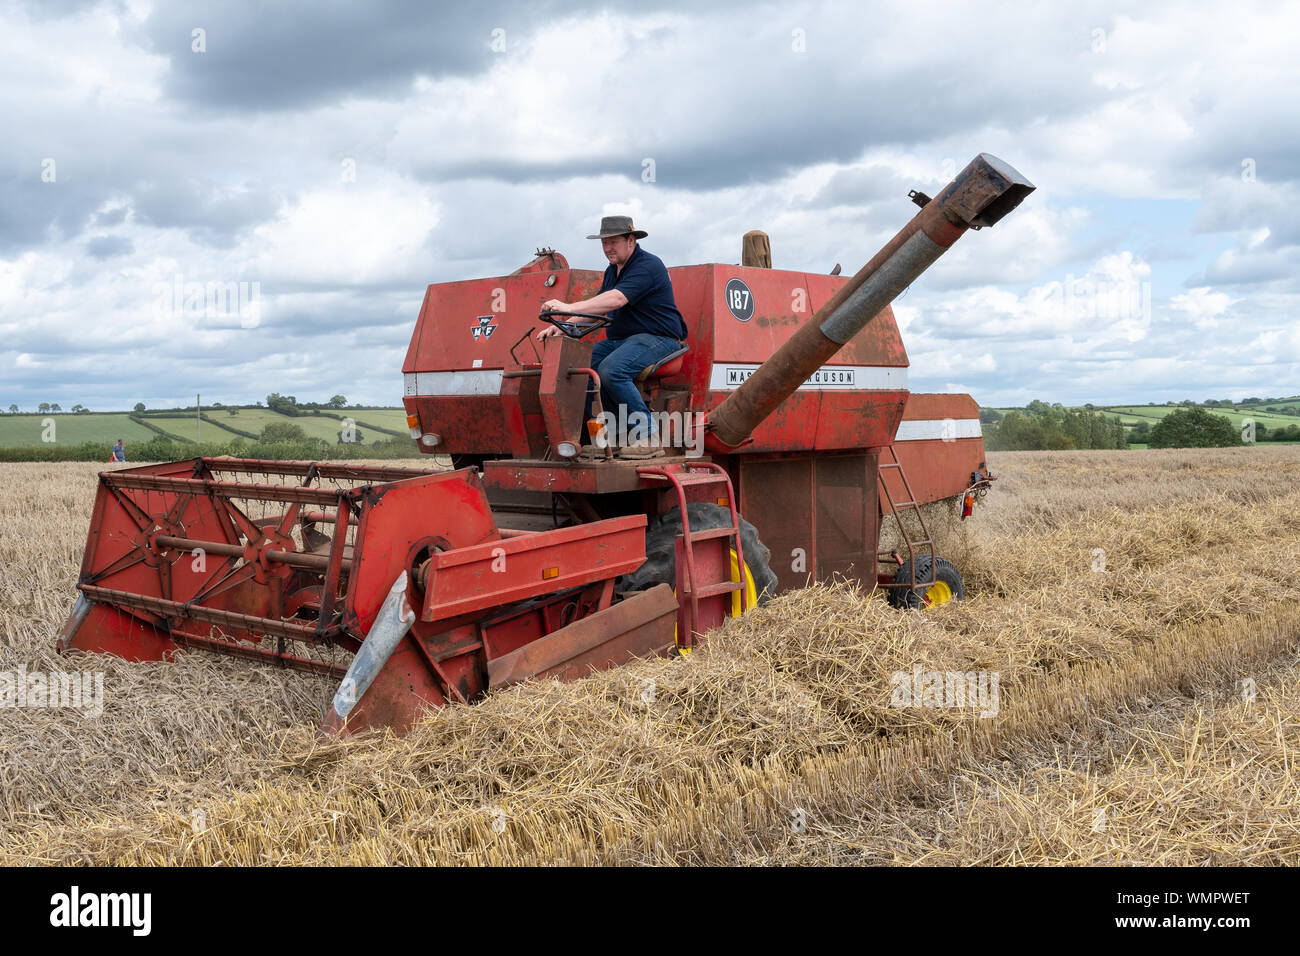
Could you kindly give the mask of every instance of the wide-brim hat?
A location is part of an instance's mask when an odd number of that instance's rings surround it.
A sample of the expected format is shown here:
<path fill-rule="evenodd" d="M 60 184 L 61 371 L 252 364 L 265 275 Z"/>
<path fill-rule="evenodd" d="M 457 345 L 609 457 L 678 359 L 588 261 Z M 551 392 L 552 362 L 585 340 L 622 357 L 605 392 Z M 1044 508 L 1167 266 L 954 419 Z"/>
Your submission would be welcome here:
<path fill-rule="evenodd" d="M 634 227 L 632 218 L 628 216 L 607 216 L 602 218 L 599 233 L 594 235 L 588 235 L 587 239 L 602 239 L 630 234 L 639 239 L 644 238 L 649 234 L 643 230 L 638 230 Z"/>

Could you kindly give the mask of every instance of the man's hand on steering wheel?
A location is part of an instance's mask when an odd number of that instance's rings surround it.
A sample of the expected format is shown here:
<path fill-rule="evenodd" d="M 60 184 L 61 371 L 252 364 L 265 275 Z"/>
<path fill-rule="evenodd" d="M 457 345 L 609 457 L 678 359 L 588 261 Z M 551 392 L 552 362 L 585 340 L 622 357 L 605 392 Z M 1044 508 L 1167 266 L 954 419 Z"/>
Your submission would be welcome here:
<path fill-rule="evenodd" d="M 548 300 L 539 311 L 539 318 L 549 323 L 547 327 L 539 330 L 535 335 L 539 340 L 558 334 L 563 334 L 571 338 L 579 339 L 610 324 L 608 317 L 603 315 L 575 311 L 569 305 L 558 300 Z M 570 317 L 581 321 L 566 322 L 552 316 Z"/>
<path fill-rule="evenodd" d="M 561 300 L 555 299 L 545 301 L 541 308 L 541 312 L 560 311 L 569 310 L 569 305 Z M 562 334 L 559 328 L 553 325 L 548 324 L 536 333 L 537 339 L 544 339 L 551 336 Z"/>

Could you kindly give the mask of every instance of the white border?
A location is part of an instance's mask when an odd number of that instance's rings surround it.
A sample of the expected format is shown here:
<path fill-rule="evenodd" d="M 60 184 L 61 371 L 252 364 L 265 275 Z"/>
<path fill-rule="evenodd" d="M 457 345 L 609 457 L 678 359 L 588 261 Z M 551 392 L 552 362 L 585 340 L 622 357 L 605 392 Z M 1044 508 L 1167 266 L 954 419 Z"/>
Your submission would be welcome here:
<path fill-rule="evenodd" d="M 935 420 L 905 420 L 900 423 L 894 441 L 937 440 L 951 440 L 982 437 L 982 429 L 978 419 L 939 419 Z"/>
<path fill-rule="evenodd" d="M 409 396 L 453 396 L 476 395 L 499 395 L 501 387 L 503 370 L 498 369 L 404 373 L 404 395 Z"/>

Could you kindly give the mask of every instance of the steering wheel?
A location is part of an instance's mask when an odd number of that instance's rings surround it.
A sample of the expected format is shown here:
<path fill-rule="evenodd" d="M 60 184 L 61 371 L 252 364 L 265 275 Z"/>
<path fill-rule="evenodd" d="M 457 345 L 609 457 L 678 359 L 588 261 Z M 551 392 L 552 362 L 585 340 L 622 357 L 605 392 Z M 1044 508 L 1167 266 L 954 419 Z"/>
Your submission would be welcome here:
<path fill-rule="evenodd" d="M 548 322 L 568 337 L 579 339 L 612 323 L 608 316 L 560 310 L 539 312 L 538 318 Z M 559 315 L 596 320 L 594 324 L 582 325 L 559 321 L 551 317 Z"/>

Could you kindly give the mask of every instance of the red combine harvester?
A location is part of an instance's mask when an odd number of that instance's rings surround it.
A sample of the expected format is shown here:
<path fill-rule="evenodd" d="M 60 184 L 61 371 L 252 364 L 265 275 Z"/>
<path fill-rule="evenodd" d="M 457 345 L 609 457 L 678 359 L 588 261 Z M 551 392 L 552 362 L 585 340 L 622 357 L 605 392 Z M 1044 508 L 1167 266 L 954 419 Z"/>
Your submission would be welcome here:
<path fill-rule="evenodd" d="M 675 298 L 689 328 L 688 347 L 639 377 L 648 405 L 660 417 L 666 457 L 621 458 L 585 411 L 587 390 L 600 384 L 589 358 L 596 335 L 540 308 L 547 299 L 580 300 L 598 289 L 602 273 L 572 268 L 550 249 L 508 277 L 429 285 L 403 369 L 408 424 L 421 452 L 452 455 L 454 471 L 204 457 L 102 474 L 72 614 L 62 630 L 58 648 L 107 652 L 138 661 L 165 659 L 181 647 L 198 648 L 333 676 L 341 681 L 323 725 L 335 733 L 383 725 L 405 730 L 426 707 L 474 700 L 489 690 L 533 677 L 574 678 L 642 656 L 692 650 L 704 632 L 783 589 L 839 575 L 887 589 L 893 604 L 916 607 L 963 596 L 958 571 L 934 553 L 919 505 L 982 491 L 988 483 L 976 404 L 969 396 L 909 394 L 905 351 L 889 303 L 967 230 L 995 224 L 1035 188 L 1016 169 L 981 153 L 935 199 L 913 192 L 921 211 L 853 278 L 717 264 L 671 268 Z M 898 518 L 901 548 L 878 554 L 881 524 Z M 537 340 L 538 318 L 555 324 L 566 334 Z"/>

